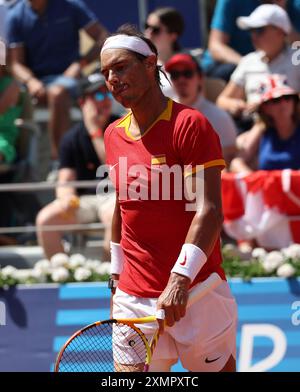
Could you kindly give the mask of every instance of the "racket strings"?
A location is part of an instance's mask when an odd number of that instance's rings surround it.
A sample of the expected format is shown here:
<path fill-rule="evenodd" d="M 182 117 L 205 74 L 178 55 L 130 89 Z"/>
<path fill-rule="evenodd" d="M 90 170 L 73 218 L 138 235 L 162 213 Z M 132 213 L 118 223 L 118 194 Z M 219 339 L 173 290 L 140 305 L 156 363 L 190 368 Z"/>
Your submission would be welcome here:
<path fill-rule="evenodd" d="M 117 323 L 113 325 L 113 352 L 115 367 L 115 371 L 119 371 L 121 372 L 134 370 L 135 371 L 142 371 L 146 360 L 147 352 L 147 348 L 148 342 L 146 338 L 146 344 L 141 335 L 135 329 L 125 324 Z M 138 365 L 143 365 L 139 367 Z"/>
<path fill-rule="evenodd" d="M 147 351 L 146 345 L 143 339 L 135 329 L 128 325 L 124 324 L 107 322 L 108 323 L 95 324 L 90 328 L 86 329 L 70 341 L 66 347 L 60 359 L 58 370 L 60 372 L 102 372 L 125 371 L 130 371 L 131 366 L 134 368 L 137 364 L 144 364 L 146 359 Z"/>

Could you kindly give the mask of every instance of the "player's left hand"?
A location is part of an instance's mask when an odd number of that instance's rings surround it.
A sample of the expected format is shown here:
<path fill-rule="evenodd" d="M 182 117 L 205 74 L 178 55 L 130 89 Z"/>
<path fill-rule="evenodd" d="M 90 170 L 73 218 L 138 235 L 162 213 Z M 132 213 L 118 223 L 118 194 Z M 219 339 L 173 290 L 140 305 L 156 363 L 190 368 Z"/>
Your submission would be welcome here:
<path fill-rule="evenodd" d="M 160 333 L 163 333 L 164 329 L 164 325 L 173 326 L 175 322 L 179 321 L 185 315 L 188 298 L 189 294 L 188 290 L 191 282 L 189 278 L 179 274 L 175 273 L 171 273 L 168 283 L 166 287 L 158 299 L 157 304 L 157 309 L 164 309 L 165 313 L 165 320 L 158 320 Z"/>

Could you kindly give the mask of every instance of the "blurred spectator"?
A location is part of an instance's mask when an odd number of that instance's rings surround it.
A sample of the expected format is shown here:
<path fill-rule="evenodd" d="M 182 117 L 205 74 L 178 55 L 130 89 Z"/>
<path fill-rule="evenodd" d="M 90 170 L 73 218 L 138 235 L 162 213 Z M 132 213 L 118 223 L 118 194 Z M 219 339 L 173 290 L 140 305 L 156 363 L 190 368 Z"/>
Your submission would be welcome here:
<path fill-rule="evenodd" d="M 275 0 L 271 1 L 253 0 L 217 0 L 209 36 L 208 49 L 204 54 L 202 61 L 202 66 L 205 72 L 208 76 L 220 78 L 228 81 L 232 72 L 239 63 L 242 57 L 254 50 L 249 33 L 239 29 L 235 20 L 239 17 L 248 15 L 263 3 L 272 3 L 277 4 L 286 10 L 292 21 L 295 30 L 290 38 L 291 42 L 300 38 L 300 0 Z M 295 31 L 299 32 L 296 35 Z"/>
<path fill-rule="evenodd" d="M 191 55 L 181 53 L 173 56 L 165 65 L 166 70 L 169 74 L 176 93 L 178 97 L 177 101 L 181 103 L 192 107 L 196 109 L 206 116 L 218 134 L 222 145 L 223 155 L 228 167 L 232 158 L 235 156 L 236 149 L 235 145 L 236 137 L 236 132 L 235 125 L 229 114 L 219 108 L 211 102 L 206 99 L 203 94 L 204 82 L 204 75 L 198 63 Z"/>
<path fill-rule="evenodd" d="M 16 151 L 15 146 L 19 131 L 14 121 L 21 116 L 22 108 L 20 89 L 18 85 L 9 74 L 5 66 L 0 66 L 0 164 L 9 164 L 13 162 L 16 157 Z"/>
<path fill-rule="evenodd" d="M 20 94 L 20 90 L 17 84 L 9 74 L 5 66 L 0 66 L 0 183 L 12 182 L 13 174 L 11 170 L 11 165 L 15 159 L 16 155 L 16 143 L 19 131 L 15 124 L 15 120 L 20 116 L 22 109 Z M 0 192 L 0 203 L 1 207 L 0 222 L 0 227 L 6 227 L 10 225 L 14 206 L 10 193 L 4 192 Z M 11 244 L 13 240 L 10 237 L 1 235 L 0 238 L 0 244 Z"/>
<path fill-rule="evenodd" d="M 261 2 L 258 0 L 217 0 L 210 31 L 208 45 L 208 50 L 203 54 L 202 65 L 203 69 L 208 76 L 229 80 L 231 74 L 243 56 L 251 52 L 253 48 L 250 37 L 248 33 L 239 29 L 236 24 L 237 17 L 250 14 Z"/>
<path fill-rule="evenodd" d="M 7 21 L 7 37 L 13 74 L 19 80 L 26 85 L 30 94 L 38 104 L 48 104 L 50 111 L 49 129 L 51 141 L 51 152 L 53 160 L 57 158 L 57 149 L 62 135 L 69 128 L 69 110 L 72 97 L 76 97 L 78 90 L 78 83 L 83 67 L 93 60 L 98 56 L 100 47 L 107 34 L 105 28 L 99 24 L 94 15 L 81 0 L 22 0 L 9 10 Z M 79 48 L 79 29 L 84 29 L 90 37 L 95 40 L 95 45 L 84 57 L 80 59 Z"/>
<path fill-rule="evenodd" d="M 4 0 L 0 0 L 0 66 L 5 65 L 6 61 L 6 40 L 5 23 L 7 12 L 7 8 L 5 3 Z"/>
<path fill-rule="evenodd" d="M 25 102 L 24 92 L 21 91 L 17 83 L 13 79 L 5 66 L 0 66 L 0 184 L 10 183 L 15 181 L 18 175 L 21 179 L 27 167 L 25 160 L 23 161 L 21 144 L 25 148 L 24 134 L 16 124 L 16 120 L 22 118 L 24 114 Z M 0 203 L 1 207 L 0 222 L 0 227 L 6 227 L 30 224 L 34 222 L 37 210 L 39 209 L 39 204 L 34 194 L 30 192 L 23 193 L 21 192 L 0 192 Z M 0 235 L 0 245 L 9 245 L 23 242 L 32 239 L 28 234 L 20 235 L 15 235 Z"/>
<path fill-rule="evenodd" d="M 267 74 L 285 74 L 289 83 L 296 91 L 300 91 L 300 67 L 293 65 L 292 60 L 293 52 L 286 42 L 287 36 L 291 30 L 291 26 L 289 18 L 287 14 L 281 7 L 271 4 L 260 5 L 249 17 L 238 18 L 237 23 L 243 29 L 250 30 L 253 43 L 257 50 L 245 56 L 241 61 L 231 77 L 230 81 L 220 95 L 217 101 L 218 106 L 228 111 L 237 118 L 246 117 L 251 113 L 256 104 L 259 97 L 257 93 L 257 85 L 265 79 Z"/>
<path fill-rule="evenodd" d="M 162 7 L 156 9 L 148 15 L 145 25 L 145 36 L 154 43 L 158 51 L 158 64 L 163 66 L 162 68 L 164 71 L 164 65 L 173 55 L 181 50 L 179 39 L 184 31 L 184 20 L 182 15 L 175 8 L 169 7 Z M 164 75 L 160 72 L 160 80 L 164 94 L 169 97 L 174 97 L 174 91 L 170 83 Z"/>
<path fill-rule="evenodd" d="M 7 12 L 7 8 L 4 0 L 0 0 L 0 40 L 1 38 L 4 42 L 5 40 L 5 33 L 6 35 L 5 28 L 5 23 Z"/>
<path fill-rule="evenodd" d="M 257 110 L 263 122 L 264 127 L 260 126 L 239 136 L 239 143 L 241 151 L 241 156 L 232 161 L 232 167 L 233 171 L 238 172 L 250 173 L 254 170 L 278 170 L 287 169 L 300 170 L 300 122 L 297 110 L 297 106 L 299 99 L 298 93 L 292 88 L 288 86 L 286 78 L 281 75 L 269 75 L 264 83 L 259 84 L 257 89 L 260 99 Z"/>
<path fill-rule="evenodd" d="M 106 87 L 104 77 L 98 73 L 89 76 L 87 85 L 84 89 L 84 94 L 80 101 L 83 118 L 83 123 L 78 124 L 65 134 L 61 143 L 59 153 L 60 165 L 58 181 L 65 182 L 79 180 L 95 180 L 97 167 L 105 162 L 105 157 L 103 133 L 108 124 L 117 119 L 111 115 L 112 103 L 111 96 Z M 50 259 L 52 255 L 63 251 L 62 238 L 62 232 L 42 232 L 43 225 L 53 225 L 83 223 L 91 223 L 100 219 L 107 227 L 105 231 L 105 258 L 109 257 L 110 226 L 114 203 L 114 194 L 96 195 L 94 189 L 78 189 L 78 191 L 73 187 L 57 187 L 56 194 L 56 200 L 43 208 L 37 218 L 37 224 L 39 245 L 43 246 L 46 257 Z"/>
<path fill-rule="evenodd" d="M 292 31 L 289 38 L 290 42 L 297 41 L 295 40 L 300 40 L 300 1 L 298 0 L 274 0 L 269 3 L 273 3 L 278 5 L 285 9 L 289 16 L 292 24 Z"/>

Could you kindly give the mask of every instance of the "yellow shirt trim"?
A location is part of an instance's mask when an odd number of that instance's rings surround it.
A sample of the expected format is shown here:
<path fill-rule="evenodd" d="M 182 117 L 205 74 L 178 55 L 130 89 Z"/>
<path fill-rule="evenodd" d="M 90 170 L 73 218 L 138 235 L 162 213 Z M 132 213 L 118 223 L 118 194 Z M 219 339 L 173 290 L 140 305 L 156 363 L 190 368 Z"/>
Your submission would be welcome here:
<path fill-rule="evenodd" d="M 187 171 L 184 175 L 184 177 L 187 177 L 196 173 L 204 169 L 211 168 L 209 167 L 221 166 L 226 167 L 226 164 L 224 159 L 216 159 L 218 160 L 213 160 L 205 163 L 201 165 L 196 165 L 201 167 L 195 167 L 191 170 Z"/>
<path fill-rule="evenodd" d="M 152 165 L 161 164 L 165 164 L 166 162 L 166 156 L 164 155 L 160 156 L 153 156 L 151 159 L 151 163 Z"/>
<path fill-rule="evenodd" d="M 168 99 L 167 106 L 166 108 L 160 115 L 149 127 L 143 134 L 143 135 L 138 137 L 134 137 L 130 132 L 129 129 L 131 121 L 132 112 L 131 111 L 122 119 L 120 121 L 116 126 L 117 127 L 123 127 L 125 130 L 126 135 L 131 139 L 136 141 L 139 140 L 147 134 L 152 128 L 155 124 L 161 120 L 169 121 L 171 118 L 173 105 L 173 101 L 170 99 Z"/>

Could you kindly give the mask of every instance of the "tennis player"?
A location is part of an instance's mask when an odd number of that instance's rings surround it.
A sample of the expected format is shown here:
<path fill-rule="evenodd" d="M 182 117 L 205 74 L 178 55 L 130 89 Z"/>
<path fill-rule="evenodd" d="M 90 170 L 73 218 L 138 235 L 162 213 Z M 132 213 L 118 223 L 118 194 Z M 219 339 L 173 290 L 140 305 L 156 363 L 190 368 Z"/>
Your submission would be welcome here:
<path fill-rule="evenodd" d="M 160 322 L 160 328 L 163 333 L 154 354 L 150 371 L 170 371 L 172 365 L 180 359 L 183 366 L 190 371 L 235 371 L 237 314 L 235 301 L 231 293 L 221 266 L 220 235 L 222 224 L 221 185 L 221 172 L 225 165 L 218 136 L 206 118 L 197 111 L 175 102 L 163 95 L 159 81 L 160 68 L 157 64 L 157 50 L 153 44 L 130 26 L 124 26 L 106 40 L 101 51 L 101 70 L 106 80 L 107 86 L 117 101 L 130 110 L 127 115 L 110 125 L 105 132 L 105 146 L 110 173 L 118 195 L 113 218 L 111 250 L 112 260 L 110 286 L 113 292 L 113 318 L 132 318 L 165 313 L 166 329 Z M 194 285 L 206 279 L 213 272 L 217 272 L 223 280 L 222 284 L 186 310 L 188 296 Z M 166 180 L 167 168 L 175 173 Z M 151 326 L 142 331 L 151 337 Z M 132 366 L 131 371 L 140 370 L 140 366 Z"/>

